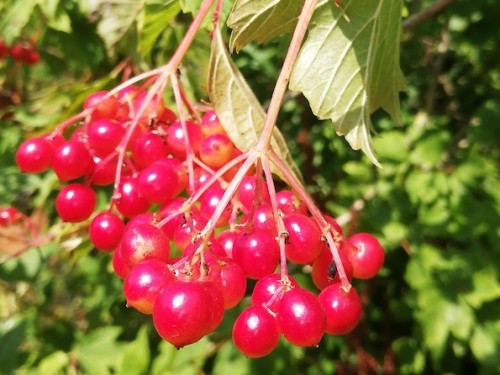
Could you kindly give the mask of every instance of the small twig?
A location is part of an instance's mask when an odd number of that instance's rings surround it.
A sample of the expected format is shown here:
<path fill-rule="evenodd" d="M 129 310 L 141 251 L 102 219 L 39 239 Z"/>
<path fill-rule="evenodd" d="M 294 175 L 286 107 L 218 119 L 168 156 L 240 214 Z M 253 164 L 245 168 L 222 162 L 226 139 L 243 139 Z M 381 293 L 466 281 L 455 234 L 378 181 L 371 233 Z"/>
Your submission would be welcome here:
<path fill-rule="evenodd" d="M 403 31 L 408 32 L 417 26 L 421 23 L 434 16 L 455 1 L 453 0 L 436 0 L 433 4 L 421 11 L 408 17 L 403 23 Z"/>

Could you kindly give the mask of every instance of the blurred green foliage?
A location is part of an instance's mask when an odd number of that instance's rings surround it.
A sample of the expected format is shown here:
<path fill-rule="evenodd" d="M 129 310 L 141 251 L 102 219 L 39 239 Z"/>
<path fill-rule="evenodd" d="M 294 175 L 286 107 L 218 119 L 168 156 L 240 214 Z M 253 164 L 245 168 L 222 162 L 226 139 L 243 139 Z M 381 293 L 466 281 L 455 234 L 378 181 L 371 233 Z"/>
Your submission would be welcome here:
<path fill-rule="evenodd" d="M 104 87 L 111 87 L 125 77 L 167 61 L 190 21 L 191 2 L 130 0 L 126 13 L 122 2 L 46 1 L 6 0 L 0 4 L 0 34 L 7 43 L 34 38 L 43 59 L 39 65 L 21 66 L 8 59 L 0 61 L 1 104 L 0 115 L 0 204 L 15 206 L 27 214 L 41 211 L 40 228 L 47 219 L 55 241 L 27 249 L 19 257 L 7 257 L 14 242 L 0 241 L 0 374 L 256 374 L 500 374 L 500 162 L 500 54 L 498 50 L 500 9 L 494 0 L 458 1 L 403 35 L 401 61 L 410 88 L 402 98 L 402 124 L 395 124 L 381 113 L 375 113 L 375 149 L 383 168 L 377 170 L 363 155 L 350 149 L 345 140 L 336 136 L 331 125 L 315 119 L 303 97 L 289 96 L 280 115 L 280 127 L 303 173 L 309 190 L 321 207 L 341 218 L 346 232 L 367 231 L 377 234 L 387 251 L 386 265 L 378 278 L 356 284 L 365 305 L 365 316 L 357 330 L 344 337 L 326 337 L 318 348 L 301 349 L 282 343 L 270 357 L 252 361 L 240 355 L 230 341 L 231 324 L 238 311 L 228 313 L 218 333 L 180 351 L 161 341 L 152 326 L 151 319 L 125 307 L 120 280 L 112 274 L 109 255 L 94 251 L 85 237 L 84 228 L 67 227 L 56 220 L 52 200 L 59 185 L 53 175 L 20 176 L 14 163 L 14 151 L 25 137 L 48 130 L 77 111 L 88 94 Z M 251 43 L 234 58 L 263 104 L 269 99 L 290 36 L 283 36 L 266 44 L 266 49 Z M 208 32 L 202 32 L 186 58 L 182 74 L 191 96 L 206 99 L 204 71 L 208 58 Z M 433 2 L 405 0 L 405 14 L 418 12 Z M 312 286 L 307 274 L 297 271 L 297 277 L 304 286 Z"/>

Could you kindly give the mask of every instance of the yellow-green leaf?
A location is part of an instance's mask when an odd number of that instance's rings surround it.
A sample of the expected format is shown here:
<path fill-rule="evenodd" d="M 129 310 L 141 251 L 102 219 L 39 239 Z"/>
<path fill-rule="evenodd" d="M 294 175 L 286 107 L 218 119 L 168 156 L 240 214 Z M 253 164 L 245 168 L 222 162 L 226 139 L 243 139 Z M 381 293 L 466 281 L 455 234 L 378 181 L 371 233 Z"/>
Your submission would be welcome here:
<path fill-rule="evenodd" d="M 260 43 L 263 43 L 272 38 L 283 33 L 293 31 L 299 14 L 304 2 L 303 0 L 236 0 L 227 22 L 228 26 L 232 29 L 229 45 L 232 52 L 234 50 L 239 51 L 246 45 L 254 40 Z"/>
<path fill-rule="evenodd" d="M 209 97 L 222 124 L 227 133 L 236 146 L 243 151 L 247 151 L 256 144 L 265 119 L 265 112 L 241 73 L 233 62 L 224 43 L 220 30 L 215 30 L 213 34 L 208 85 Z M 290 154 L 285 140 L 279 130 L 275 127 L 273 131 L 271 146 L 275 153 L 283 160 L 296 176 L 300 178 L 300 173 Z"/>
<path fill-rule="evenodd" d="M 399 123 L 399 92 L 405 89 L 405 83 L 399 65 L 399 51 L 401 8 L 401 0 L 353 0 L 344 2 L 344 10 L 351 23 L 344 18 L 341 10 L 330 0 L 322 0 L 316 10 L 310 25 L 308 37 L 303 45 L 291 78 L 290 90 L 302 92 L 307 98 L 314 113 L 321 119 L 331 119 L 338 134 L 343 135 L 354 149 L 361 149 L 378 166 L 372 145 L 371 136 L 372 125 L 370 115 L 380 107 L 389 113 L 395 121 Z"/>

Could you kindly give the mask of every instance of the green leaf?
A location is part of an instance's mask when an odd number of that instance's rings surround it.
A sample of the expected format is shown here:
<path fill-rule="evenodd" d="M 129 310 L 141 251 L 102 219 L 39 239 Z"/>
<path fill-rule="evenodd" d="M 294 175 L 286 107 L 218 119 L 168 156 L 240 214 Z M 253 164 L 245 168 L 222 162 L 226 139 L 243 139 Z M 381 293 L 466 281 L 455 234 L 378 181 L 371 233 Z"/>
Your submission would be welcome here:
<path fill-rule="evenodd" d="M 189 13 L 196 14 L 198 11 L 203 1 L 201 0 L 179 0 L 180 5 L 183 13 Z"/>
<path fill-rule="evenodd" d="M 122 39 L 127 33 L 136 21 L 140 13 L 144 9 L 145 0 L 114 0 L 110 1 L 99 0 L 92 4 L 92 7 L 89 9 L 90 13 L 97 12 L 100 16 L 100 20 L 98 26 L 98 33 L 105 42 L 107 49 L 110 54 L 114 52 L 114 48 Z"/>
<path fill-rule="evenodd" d="M 379 165 L 372 146 L 371 135 L 372 126 L 370 116 L 377 108 L 382 108 L 390 114 L 395 121 L 399 123 L 399 92 L 405 89 L 404 79 L 399 66 L 399 51 L 401 8 L 401 0 L 387 0 L 373 1 L 364 0 L 348 1 L 344 3 L 345 13 L 353 23 L 347 23 L 340 10 L 336 8 L 333 1 L 322 1 L 314 15 L 309 28 L 309 33 L 300 53 L 290 81 L 290 90 L 302 92 L 309 101 L 313 112 L 321 119 L 331 119 L 338 134 L 345 136 L 353 149 L 361 149 L 375 165 Z"/>
<path fill-rule="evenodd" d="M 61 373 L 61 371 L 69 365 L 70 359 L 67 353 L 60 351 L 56 351 L 43 359 L 40 363 L 37 370 L 44 374 L 54 374 Z"/>
<path fill-rule="evenodd" d="M 473 289 L 471 292 L 464 295 L 465 300 L 474 307 L 477 308 L 481 307 L 486 302 L 493 301 L 500 298 L 500 285 L 494 267 L 489 267 L 482 270 L 478 270 L 472 274 L 472 283 Z"/>
<path fill-rule="evenodd" d="M 1 320 L 0 329 L 0 341 L 1 345 L 0 356 L 0 374 L 12 374 L 19 364 L 18 361 L 18 349 L 26 338 L 27 332 L 27 321 L 18 319 L 19 315 L 10 319 Z"/>
<path fill-rule="evenodd" d="M 183 13 L 191 13 L 194 17 L 198 13 L 204 0 L 179 0 L 180 5 Z M 224 0 L 221 12 L 219 19 L 222 23 L 227 17 L 231 10 L 232 6 L 232 0 Z M 204 20 L 201 26 L 207 30 L 213 30 L 213 17 L 210 17 L 210 13 Z"/>
<path fill-rule="evenodd" d="M 434 359 L 438 359 L 442 358 L 446 347 L 446 343 L 449 335 L 449 329 L 445 315 L 445 310 L 448 304 L 443 301 L 440 295 L 432 299 L 428 295 L 428 302 L 430 302 L 426 309 L 422 309 L 419 314 L 424 336 L 424 343 L 431 352 Z"/>
<path fill-rule="evenodd" d="M 143 56 L 149 54 L 153 48 L 154 45 L 160 34 L 169 26 L 169 22 L 180 12 L 180 6 L 178 0 L 170 0 L 166 2 L 156 1 L 147 1 L 145 8 L 145 13 L 142 28 L 142 32 L 140 32 L 139 51 Z"/>
<path fill-rule="evenodd" d="M 153 363 L 151 373 L 153 375 L 196 375 L 200 373 L 200 369 L 206 361 L 213 353 L 215 348 L 215 344 L 205 337 L 199 341 L 184 348 L 178 349 L 166 341 L 162 341 L 159 346 L 159 350 L 160 354 L 156 357 Z"/>
<path fill-rule="evenodd" d="M 495 360 L 498 367 L 498 357 L 500 353 L 500 341 L 498 337 L 499 332 L 495 332 L 495 328 L 491 326 L 486 327 L 481 325 L 476 325 L 473 334 L 471 338 L 470 345 L 472 352 L 477 359 L 481 361 L 490 361 Z"/>
<path fill-rule="evenodd" d="M 418 340 L 412 337 L 401 337 L 393 342 L 392 346 L 397 356 L 398 360 L 398 370 L 402 374 L 413 374 L 422 373 L 424 369 L 425 363 L 425 355 L 422 350 L 419 344 Z"/>
<path fill-rule="evenodd" d="M 121 369 L 119 373 L 134 375 L 146 374 L 148 369 L 151 353 L 150 355 L 149 342 L 147 332 L 147 326 L 145 325 L 141 327 L 135 340 L 127 344 L 122 352 L 122 359 L 118 369 Z"/>
<path fill-rule="evenodd" d="M 19 38 L 30 19 L 35 9 L 38 0 L 25 0 L 21 1 L 17 0 L 9 2 L 12 3 L 7 6 L 0 18 L 0 34 L 9 45 Z"/>
<path fill-rule="evenodd" d="M 256 144 L 265 119 L 265 112 L 241 73 L 231 59 L 222 38 L 220 30 L 216 30 L 213 35 L 208 85 L 209 97 L 224 128 L 231 139 L 240 150 L 247 151 Z M 271 147 L 296 176 L 300 179 L 300 173 L 290 154 L 285 139 L 276 127 L 273 130 L 273 136 L 271 142 Z"/>
<path fill-rule="evenodd" d="M 92 331 L 89 335 L 82 339 L 75 351 L 82 366 L 88 374 L 102 375 L 112 374 L 111 373 L 110 369 L 116 367 L 121 351 L 123 345 L 117 342 L 117 339 L 121 331 L 120 327 L 109 326 Z"/>
<path fill-rule="evenodd" d="M 254 40 L 260 43 L 264 43 L 274 37 L 283 33 L 293 31 L 296 21 L 304 2 L 303 0 L 237 0 L 234 5 L 227 22 L 228 27 L 233 28 L 230 39 L 229 44 L 231 51 L 239 51 L 246 45 Z"/>

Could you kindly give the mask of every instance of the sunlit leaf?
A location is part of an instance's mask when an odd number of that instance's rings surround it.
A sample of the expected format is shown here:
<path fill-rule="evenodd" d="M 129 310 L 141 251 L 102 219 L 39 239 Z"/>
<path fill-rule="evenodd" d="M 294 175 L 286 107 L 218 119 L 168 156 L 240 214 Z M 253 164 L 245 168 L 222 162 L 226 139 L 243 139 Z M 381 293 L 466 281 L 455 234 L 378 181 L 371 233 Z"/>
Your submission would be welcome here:
<path fill-rule="evenodd" d="M 116 44 L 122 40 L 132 26 L 136 21 L 145 4 L 145 0 L 101 0 L 93 3 L 93 7 L 89 10 L 99 15 L 98 32 L 106 44 L 108 51 L 113 51 Z"/>
<path fill-rule="evenodd" d="M 292 31 L 304 2 L 303 0 L 237 0 L 234 5 L 227 22 L 232 31 L 229 44 L 231 50 L 238 51 L 250 42 L 255 41 L 262 43 L 282 33 Z"/>
<path fill-rule="evenodd" d="M 301 50 L 290 81 L 290 90 L 302 92 L 307 98 L 314 113 L 321 119 L 331 119 L 338 134 L 343 135 L 354 149 L 361 149 L 378 166 L 372 145 L 371 134 L 372 127 L 370 115 L 380 107 L 388 112 L 396 122 L 399 122 L 399 92 L 406 88 L 399 65 L 399 50 L 401 7 L 401 0 L 358 0 L 344 2 L 344 9 L 351 22 L 345 20 L 341 11 L 335 6 L 333 1 L 322 1 L 316 11 L 310 24 L 308 36 Z"/>
<path fill-rule="evenodd" d="M 247 151 L 256 144 L 265 119 L 265 113 L 256 97 L 240 72 L 231 59 L 222 38 L 220 31 L 215 31 L 213 38 L 208 87 L 210 99 L 227 133 L 236 146 L 243 151 Z M 298 177 L 300 174 L 290 154 L 285 140 L 277 128 L 274 128 L 271 147 Z"/>
<path fill-rule="evenodd" d="M 10 44 L 16 40 L 21 34 L 28 23 L 37 3 L 37 0 L 25 0 L 21 1 L 17 0 L 18 1 L 10 1 L 11 5 L 6 7 L 5 11 L 0 16 L 0 34 L 5 41 Z"/>
<path fill-rule="evenodd" d="M 179 2 L 175 0 L 170 0 L 165 2 L 157 1 L 147 1 L 145 8 L 145 14 L 139 41 L 139 50 L 142 55 L 148 55 L 153 48 L 159 36 L 165 29 L 169 27 L 169 22 L 177 15 L 180 10 Z"/>

